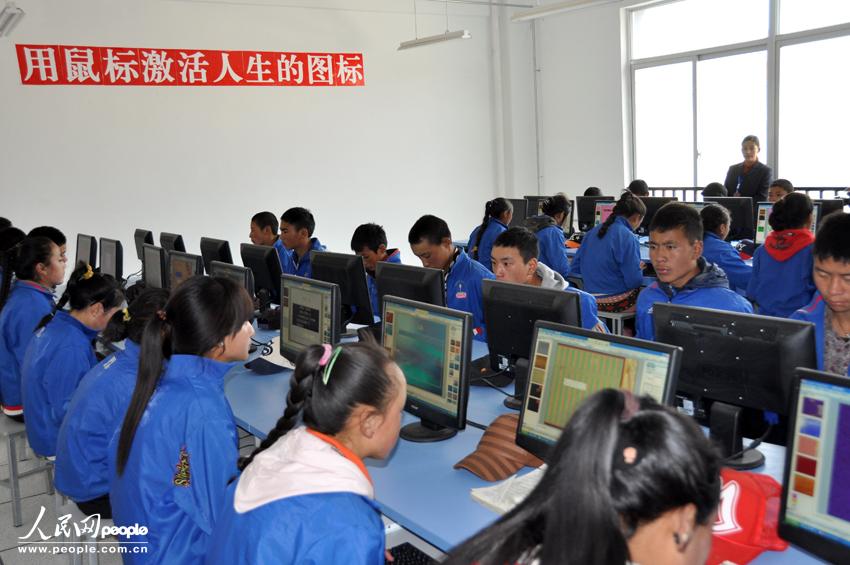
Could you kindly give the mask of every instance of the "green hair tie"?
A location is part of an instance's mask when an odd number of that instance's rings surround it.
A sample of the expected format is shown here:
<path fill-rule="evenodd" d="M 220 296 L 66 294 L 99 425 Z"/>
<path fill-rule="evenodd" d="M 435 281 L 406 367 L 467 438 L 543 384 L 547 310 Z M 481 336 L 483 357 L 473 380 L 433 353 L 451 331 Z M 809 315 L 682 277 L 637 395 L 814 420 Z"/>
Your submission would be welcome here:
<path fill-rule="evenodd" d="M 327 386 L 331 373 L 333 367 L 342 350 L 342 346 L 337 346 L 333 353 L 323 374 L 322 379 L 323 385 Z"/>

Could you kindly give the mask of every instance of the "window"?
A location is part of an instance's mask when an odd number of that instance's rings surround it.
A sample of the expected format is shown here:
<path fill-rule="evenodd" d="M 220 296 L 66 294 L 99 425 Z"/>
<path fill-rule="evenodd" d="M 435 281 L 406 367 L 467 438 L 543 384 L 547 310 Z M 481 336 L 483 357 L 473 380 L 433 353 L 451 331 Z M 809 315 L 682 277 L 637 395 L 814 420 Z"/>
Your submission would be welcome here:
<path fill-rule="evenodd" d="M 784 34 L 841 24 L 850 22 L 850 2 L 846 0 L 781 0 L 780 7 L 780 31 Z"/>

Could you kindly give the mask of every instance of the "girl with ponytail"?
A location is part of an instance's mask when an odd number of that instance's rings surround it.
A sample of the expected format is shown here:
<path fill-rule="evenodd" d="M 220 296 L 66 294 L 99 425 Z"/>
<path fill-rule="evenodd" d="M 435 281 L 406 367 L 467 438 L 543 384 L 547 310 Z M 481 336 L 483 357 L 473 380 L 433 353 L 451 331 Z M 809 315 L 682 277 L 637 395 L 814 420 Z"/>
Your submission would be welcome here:
<path fill-rule="evenodd" d="M 45 457 L 55 456 L 58 432 L 69 402 L 81 379 L 96 363 L 93 341 L 123 304 L 124 296 L 114 278 L 94 272 L 91 266 L 81 262 L 71 275 L 65 291 L 53 311 L 43 318 L 28 346 L 21 369 L 22 381 L 22 397 L 27 424 L 26 429 L 29 442 L 34 452 Z M 70 304 L 70 311 L 62 310 L 65 304 Z"/>
<path fill-rule="evenodd" d="M 115 343 L 123 341 L 125 347 L 105 359 L 84 376 L 72 398 L 58 435 L 55 468 L 55 487 L 74 501 L 86 515 L 97 513 L 104 519 L 112 519 L 109 494 L 108 444 L 115 433 L 119 430 L 134 390 L 138 368 L 141 339 L 146 324 L 165 308 L 170 292 L 162 289 L 145 289 L 130 305 L 113 316 L 102 335 L 106 341 Z"/>
<path fill-rule="evenodd" d="M 16 237 L 3 254 L 3 294 L 11 286 L 11 292 L 0 313 L 0 393 L 3 414 L 23 422 L 23 410 L 21 372 L 27 348 L 40 321 L 54 310 L 54 288 L 64 281 L 65 266 L 58 246 L 45 237 L 20 238 Z M 11 278 L 13 272 L 17 280 L 12 285 Z"/>
<path fill-rule="evenodd" d="M 565 242 L 565 224 L 570 216 L 571 204 L 564 194 L 559 193 L 546 199 L 541 206 L 543 214 L 526 219 L 525 226 L 537 235 L 539 246 L 538 260 L 566 278 L 569 271 L 569 262 L 567 258 Z"/>
<path fill-rule="evenodd" d="M 251 298 L 240 285 L 224 278 L 196 276 L 181 284 L 163 308 L 148 320 L 142 333 L 137 379 L 121 428 L 112 438 L 108 449 L 110 484 L 109 493 L 114 523 L 118 526 L 144 525 L 148 532 L 129 539 L 133 542 L 146 542 L 147 554 L 124 554 L 125 563 L 201 563 L 207 551 L 211 533 L 222 505 L 227 484 L 237 473 L 237 434 L 232 412 L 224 394 L 224 375 L 239 361 L 246 360 L 254 331 L 251 324 L 253 305 Z"/>
<path fill-rule="evenodd" d="M 258 448 L 240 463 L 243 474 L 228 490 L 225 505 L 216 527 L 206 563 L 210 565 L 237 563 L 384 563 L 384 528 L 373 501 L 373 487 L 363 459 L 369 457 L 382 459 L 388 456 L 397 441 L 406 392 L 404 375 L 383 349 L 374 344 L 362 342 L 336 346 L 312 346 L 300 353 L 291 381 L 284 414 Z"/>
<path fill-rule="evenodd" d="M 615 205 L 611 214 L 604 222 L 594 227 L 586 234 L 571 264 L 570 275 L 582 277 L 585 291 L 595 295 L 599 310 L 605 312 L 623 312 L 634 311 L 643 278 L 642 270 L 644 266 L 640 258 L 640 246 L 634 232 L 640 225 L 646 213 L 646 207 L 640 198 L 629 191 L 624 191 Z"/>
<path fill-rule="evenodd" d="M 489 201 L 485 205 L 485 213 L 481 224 L 474 229 L 469 237 L 469 255 L 492 272 L 491 253 L 493 243 L 500 234 L 507 230 L 513 216 L 513 204 L 502 196 Z"/>
<path fill-rule="evenodd" d="M 720 460 L 707 438 L 690 419 L 645 397 L 637 398 L 624 391 L 607 388 L 589 397 L 572 416 L 553 450 L 546 473 L 530 495 L 499 520 L 455 549 L 444 563 L 450 565 L 524 563 L 571 565 L 622 565 L 634 563 L 704 564 L 711 546 L 711 528 L 720 496 Z"/>

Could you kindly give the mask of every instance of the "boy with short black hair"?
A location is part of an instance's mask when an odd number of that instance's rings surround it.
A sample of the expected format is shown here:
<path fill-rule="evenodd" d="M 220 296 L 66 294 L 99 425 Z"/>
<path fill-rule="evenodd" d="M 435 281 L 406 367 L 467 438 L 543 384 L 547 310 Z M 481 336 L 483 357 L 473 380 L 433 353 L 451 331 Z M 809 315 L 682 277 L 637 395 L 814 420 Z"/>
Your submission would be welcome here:
<path fill-rule="evenodd" d="M 445 221 L 433 215 L 424 215 L 417 220 L 409 231 L 408 238 L 412 251 L 420 260 L 425 267 L 443 270 L 446 293 L 446 305 L 451 308 L 472 313 L 475 339 L 481 341 L 486 339 L 482 302 L 482 280 L 496 278 L 491 272 L 479 263 L 473 260 L 461 249 L 453 245 L 449 228 Z"/>
<path fill-rule="evenodd" d="M 494 242 L 491 254 L 493 271 L 497 280 L 568 291 L 579 294 L 582 328 L 607 333 L 607 327 L 598 317 L 597 301 L 591 294 L 569 286 L 564 276 L 538 261 L 539 247 L 536 235 L 526 228 L 512 227 L 500 234 Z"/>
<path fill-rule="evenodd" d="M 291 264 L 291 252 L 287 250 L 278 236 L 278 219 L 271 211 L 264 211 L 256 214 L 251 218 L 249 237 L 251 243 L 255 245 L 272 246 L 277 250 L 281 264 L 282 272 L 288 272 L 292 269 Z"/>
<path fill-rule="evenodd" d="M 373 314 L 380 317 L 382 313 L 381 306 L 378 302 L 377 286 L 375 280 L 376 266 L 378 262 L 401 263 L 400 250 L 395 248 L 387 249 L 387 237 L 383 227 L 374 223 L 366 223 L 357 227 L 353 233 L 350 245 L 353 252 L 362 258 L 367 275 L 367 284 L 371 301 Z"/>
<path fill-rule="evenodd" d="M 654 341 L 654 328 L 653 305 L 657 302 L 663 302 L 747 313 L 752 313 L 752 307 L 746 299 L 729 289 L 728 279 L 722 270 L 702 257 L 703 245 L 703 226 L 699 213 L 693 208 L 683 203 L 671 202 L 660 208 L 651 221 L 649 241 L 650 260 L 656 272 L 658 280 L 642 290 L 637 300 L 637 337 Z"/>
<path fill-rule="evenodd" d="M 310 256 L 312 251 L 322 251 L 326 249 L 317 238 L 312 237 L 315 227 L 315 221 L 311 211 L 302 207 L 293 207 L 284 212 L 280 219 L 280 238 L 284 246 L 291 251 L 291 265 L 287 270 L 284 264 L 285 273 L 308 278 L 312 277 L 312 269 Z"/>
<path fill-rule="evenodd" d="M 775 179 L 770 185 L 768 192 L 768 198 L 769 202 L 774 203 L 778 201 L 782 198 L 795 191 L 793 184 L 789 181 L 785 179 Z"/>
<path fill-rule="evenodd" d="M 705 197 L 724 197 L 728 196 L 728 192 L 726 188 L 722 183 L 716 182 L 709 183 L 703 190 L 701 194 Z"/>
<path fill-rule="evenodd" d="M 850 214 L 837 212 L 826 217 L 819 228 L 814 242 L 813 255 L 814 259 L 813 276 L 817 291 L 813 299 L 808 305 L 792 314 L 790 318 L 813 322 L 816 329 L 816 346 L 819 369 L 841 375 L 850 375 Z"/>
<path fill-rule="evenodd" d="M 60 260 L 64 263 L 68 263 L 67 252 L 67 240 L 65 235 L 58 229 L 52 226 L 40 226 L 32 229 L 27 235 L 27 237 L 46 237 L 59 247 L 60 251 Z"/>

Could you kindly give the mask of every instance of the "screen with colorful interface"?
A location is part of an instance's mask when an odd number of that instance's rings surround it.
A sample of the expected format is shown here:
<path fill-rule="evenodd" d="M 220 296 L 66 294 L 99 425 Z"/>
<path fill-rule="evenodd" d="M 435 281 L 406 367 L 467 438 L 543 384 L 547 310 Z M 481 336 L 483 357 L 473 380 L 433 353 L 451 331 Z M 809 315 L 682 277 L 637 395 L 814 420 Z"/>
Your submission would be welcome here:
<path fill-rule="evenodd" d="M 595 206 L 595 221 L 594 225 L 598 225 L 605 222 L 612 212 L 616 203 L 612 202 L 597 202 Z"/>
<path fill-rule="evenodd" d="M 296 353 L 311 345 L 327 343 L 335 345 L 334 313 L 338 308 L 338 286 L 300 277 L 284 276 L 282 280 L 281 315 L 281 350 L 283 354 Z"/>
<path fill-rule="evenodd" d="M 763 244 L 768 236 L 773 230 L 769 223 L 769 218 L 772 211 L 773 203 L 767 202 L 759 202 L 756 215 L 756 223 L 755 244 Z M 812 223 L 810 229 L 812 233 L 816 233 L 817 229 L 820 203 L 813 203 Z"/>

